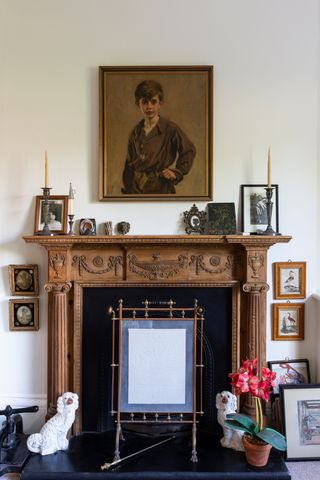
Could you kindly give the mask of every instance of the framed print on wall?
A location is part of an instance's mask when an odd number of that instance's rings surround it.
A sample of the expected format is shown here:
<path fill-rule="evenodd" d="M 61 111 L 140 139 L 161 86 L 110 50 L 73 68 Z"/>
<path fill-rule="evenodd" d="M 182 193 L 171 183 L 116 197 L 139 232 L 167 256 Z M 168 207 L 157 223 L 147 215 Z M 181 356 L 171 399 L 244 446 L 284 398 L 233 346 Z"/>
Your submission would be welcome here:
<path fill-rule="evenodd" d="M 308 384 L 306 385 L 280 385 L 280 393 L 281 407 L 284 429 L 284 434 L 287 440 L 287 445 L 286 460 L 297 460 L 301 461 L 306 460 L 320 460 L 320 384 Z"/>
<path fill-rule="evenodd" d="M 259 234 L 266 230 L 268 225 L 266 204 L 267 200 L 266 195 L 266 191 L 267 185 L 259 184 L 254 184 L 250 185 L 241 185 L 241 222 L 242 232 L 253 234 Z M 273 198 L 272 196 L 273 207 L 271 221 L 271 226 L 275 232 L 279 232 L 279 206 L 278 202 L 279 194 L 279 190 L 278 185 L 272 185 L 273 189 Z"/>
<path fill-rule="evenodd" d="M 272 392 L 274 396 L 279 394 L 279 386 L 285 384 L 292 384 L 297 385 L 310 383 L 310 376 L 309 361 L 306 359 L 283 359 L 285 360 L 268 361 L 268 366 L 270 370 L 276 373 L 276 377 L 273 388 Z"/>
<path fill-rule="evenodd" d="M 305 306 L 304 303 L 275 303 L 273 306 L 273 333 L 272 340 L 304 340 L 304 310 Z"/>
<path fill-rule="evenodd" d="M 213 120 L 213 66 L 115 67 L 99 66 L 100 89 L 99 110 L 100 129 L 99 152 L 99 199 L 103 201 L 184 200 L 212 200 L 213 166 L 212 154 Z"/>
<path fill-rule="evenodd" d="M 21 296 L 38 295 L 39 288 L 38 283 L 38 265 L 8 265 L 9 273 L 10 295 L 17 296 Z"/>
<path fill-rule="evenodd" d="M 32 299 L 9 299 L 9 327 L 11 331 L 30 331 L 39 329 L 39 303 L 37 298 Z"/>
<path fill-rule="evenodd" d="M 47 217 L 47 224 L 51 232 L 55 234 L 67 234 L 67 224 L 68 202 L 68 195 L 62 195 L 60 196 L 50 196 L 48 201 L 49 203 L 49 207 Z M 36 196 L 35 224 L 35 234 L 39 233 L 43 228 L 45 220 L 44 208 L 44 204 L 45 198 L 42 196 Z"/>
<path fill-rule="evenodd" d="M 278 262 L 274 263 L 274 275 L 275 279 L 274 286 L 274 295 L 275 299 L 302 299 L 306 297 L 306 262 L 293 262 Z"/>

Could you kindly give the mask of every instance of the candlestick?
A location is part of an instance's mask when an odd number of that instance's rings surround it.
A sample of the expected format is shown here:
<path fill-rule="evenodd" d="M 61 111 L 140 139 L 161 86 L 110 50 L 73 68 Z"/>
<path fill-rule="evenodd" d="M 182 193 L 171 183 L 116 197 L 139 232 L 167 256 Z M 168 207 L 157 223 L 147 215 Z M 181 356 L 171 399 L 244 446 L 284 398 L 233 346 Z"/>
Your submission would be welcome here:
<path fill-rule="evenodd" d="M 68 213 L 69 215 L 73 215 L 74 213 L 74 195 L 75 191 L 72 187 L 71 181 L 70 183 L 69 189 L 68 206 Z"/>
<path fill-rule="evenodd" d="M 45 188 L 48 188 L 49 183 L 48 182 L 48 164 L 47 151 L 45 151 Z"/>
<path fill-rule="evenodd" d="M 268 149 L 268 188 L 271 188 L 271 165 L 270 150 L 270 146 Z"/>

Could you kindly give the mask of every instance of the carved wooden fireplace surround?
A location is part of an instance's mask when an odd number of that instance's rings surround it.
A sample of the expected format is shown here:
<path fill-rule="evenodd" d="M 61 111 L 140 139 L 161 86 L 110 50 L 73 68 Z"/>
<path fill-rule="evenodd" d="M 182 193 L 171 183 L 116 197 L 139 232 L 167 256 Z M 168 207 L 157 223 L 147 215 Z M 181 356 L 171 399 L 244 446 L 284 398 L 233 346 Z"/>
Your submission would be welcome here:
<path fill-rule="evenodd" d="M 54 415 L 57 396 L 66 391 L 82 392 L 82 336 L 83 288 L 88 287 L 128 286 L 139 287 L 151 286 L 196 287 L 232 287 L 232 370 L 238 368 L 240 359 L 258 357 L 261 366 L 266 360 L 266 293 L 269 288 L 266 277 L 267 267 L 267 252 L 269 247 L 277 243 L 287 243 L 292 238 L 288 236 L 245 236 L 239 235 L 217 236 L 194 235 L 158 236 L 66 236 L 47 237 L 33 236 L 23 237 L 26 242 L 39 244 L 48 250 L 48 280 L 44 287 L 48 295 L 48 416 Z M 82 431 L 81 407 L 74 426 L 74 434 Z"/>

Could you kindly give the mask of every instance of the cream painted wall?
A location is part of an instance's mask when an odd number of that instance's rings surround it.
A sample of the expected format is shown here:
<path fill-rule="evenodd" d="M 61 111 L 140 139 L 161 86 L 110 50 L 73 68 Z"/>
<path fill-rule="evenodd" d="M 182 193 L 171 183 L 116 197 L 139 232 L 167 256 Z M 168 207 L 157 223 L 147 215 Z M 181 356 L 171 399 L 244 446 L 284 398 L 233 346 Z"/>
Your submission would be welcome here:
<path fill-rule="evenodd" d="M 41 288 L 46 280 L 46 253 L 39 247 L 26 245 L 20 237 L 33 233 L 35 197 L 43 184 L 44 150 L 48 150 L 50 184 L 55 194 L 67 194 L 70 180 L 76 189 L 75 212 L 77 217 L 96 217 L 98 225 L 106 220 L 131 222 L 131 234 L 182 234 L 181 215 L 193 202 L 160 203 L 98 203 L 98 65 L 182 65 L 211 64 L 215 66 L 214 109 L 214 200 L 239 203 L 239 185 L 245 183 L 262 183 L 266 182 L 267 148 L 271 145 L 273 182 L 280 185 L 280 231 L 294 236 L 289 245 L 277 245 L 270 250 L 269 279 L 272 287 L 271 262 L 289 260 L 308 261 L 306 339 L 302 342 L 272 342 L 269 309 L 267 327 L 267 355 L 269 360 L 287 357 L 310 358 L 313 377 L 316 373 L 317 319 L 309 298 L 319 286 L 318 164 L 319 160 L 319 0 L 164 0 L 157 2 L 150 0 L 0 0 L 0 109 L 1 221 L 0 242 L 0 407 L 13 397 L 19 404 L 41 403 L 46 393 L 46 296 L 40 295 L 40 332 L 10 332 L 8 328 L 8 307 L 9 289 L 6 265 L 17 263 L 39 263 Z M 272 288 L 267 296 L 269 304 L 273 302 Z M 206 203 L 197 202 L 200 209 L 204 208 Z"/>

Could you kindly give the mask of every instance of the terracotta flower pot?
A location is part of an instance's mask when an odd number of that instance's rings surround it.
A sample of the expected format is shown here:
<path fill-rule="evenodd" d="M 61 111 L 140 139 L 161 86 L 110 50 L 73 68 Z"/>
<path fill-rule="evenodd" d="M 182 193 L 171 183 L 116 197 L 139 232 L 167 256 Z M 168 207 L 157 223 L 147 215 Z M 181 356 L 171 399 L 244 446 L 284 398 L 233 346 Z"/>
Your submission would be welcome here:
<path fill-rule="evenodd" d="M 243 435 L 242 439 L 245 450 L 246 458 L 248 463 L 253 466 L 258 467 L 262 467 L 266 465 L 268 461 L 270 452 L 272 447 L 271 445 L 261 441 L 257 440 L 256 439 L 246 435 Z"/>

